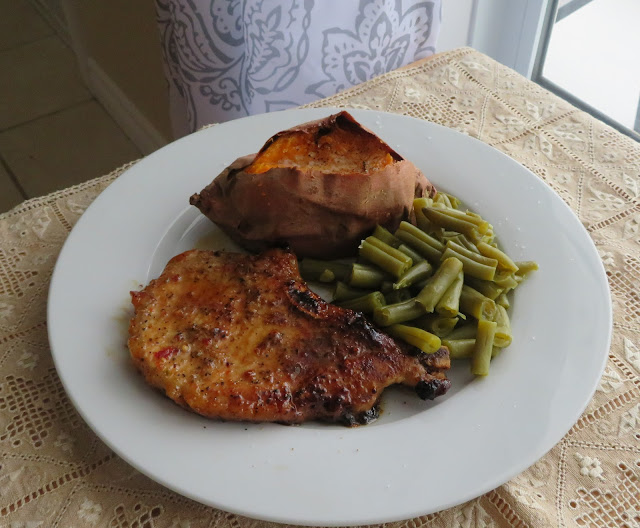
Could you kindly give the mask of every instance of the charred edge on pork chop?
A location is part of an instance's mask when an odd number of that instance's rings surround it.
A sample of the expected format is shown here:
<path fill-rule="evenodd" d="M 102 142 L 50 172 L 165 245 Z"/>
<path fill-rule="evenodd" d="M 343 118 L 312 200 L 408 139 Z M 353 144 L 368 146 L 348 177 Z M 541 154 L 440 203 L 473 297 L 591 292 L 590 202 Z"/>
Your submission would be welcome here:
<path fill-rule="evenodd" d="M 131 292 L 135 313 L 130 325 L 129 347 L 134 362 L 150 384 L 161 389 L 174 401 L 202 415 L 229 420 L 294 423 L 310 420 L 336 421 L 351 425 L 369 422 L 377 416 L 377 403 L 386 386 L 401 384 L 413 387 L 420 398 L 432 399 L 446 392 L 451 384 L 444 375 L 450 364 L 448 350 L 444 347 L 433 354 L 425 354 L 414 347 L 394 340 L 368 322 L 362 314 L 327 303 L 309 289 L 300 277 L 295 256 L 288 251 L 273 249 L 259 255 L 250 255 L 192 250 L 173 258 L 160 276 L 139 292 Z"/>

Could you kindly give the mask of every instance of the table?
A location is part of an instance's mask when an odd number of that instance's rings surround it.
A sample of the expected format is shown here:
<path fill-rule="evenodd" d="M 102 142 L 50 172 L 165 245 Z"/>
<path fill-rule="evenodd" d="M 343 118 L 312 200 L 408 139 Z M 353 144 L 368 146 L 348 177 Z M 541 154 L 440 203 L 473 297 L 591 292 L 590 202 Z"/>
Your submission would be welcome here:
<path fill-rule="evenodd" d="M 308 105 L 364 108 L 400 113 L 435 122 L 474 136 L 511 156 L 534 172 L 556 191 L 576 213 L 594 240 L 609 276 L 614 313 L 614 334 L 606 370 L 586 411 L 559 444 L 533 466 L 503 486 L 452 509 L 396 524 L 401 528 L 436 527 L 542 527 L 553 526 L 634 527 L 640 524 L 640 145 L 484 55 L 470 48 L 459 48 L 384 75 L 332 97 Z M 41 198 L 29 200 L 0 217 L 0 526 L 27 528 L 44 527 L 70 527 L 265 528 L 269 523 L 251 520 L 194 503 L 149 480 L 116 456 L 89 430 L 66 397 L 55 371 L 47 341 L 46 310 L 48 284 L 57 255 L 71 228 L 96 196 L 129 166 L 122 167 L 110 174 Z"/>

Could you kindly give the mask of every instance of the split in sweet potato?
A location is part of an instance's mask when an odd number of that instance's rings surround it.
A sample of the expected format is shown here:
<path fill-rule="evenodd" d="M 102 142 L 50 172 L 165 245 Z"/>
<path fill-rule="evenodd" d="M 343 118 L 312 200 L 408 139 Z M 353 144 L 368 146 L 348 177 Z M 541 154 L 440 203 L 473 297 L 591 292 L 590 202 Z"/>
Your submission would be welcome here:
<path fill-rule="evenodd" d="M 268 140 L 258 153 L 238 158 L 198 194 L 192 195 L 190 202 L 246 249 L 259 250 L 276 245 L 288 245 L 299 256 L 330 258 L 354 255 L 359 242 L 379 224 L 393 230 L 403 220 L 408 219 L 414 197 L 434 194 L 435 190 L 419 169 L 392 149 L 374 133 L 361 126 L 349 113 L 344 111 L 324 119 L 303 124 L 276 134 Z"/>

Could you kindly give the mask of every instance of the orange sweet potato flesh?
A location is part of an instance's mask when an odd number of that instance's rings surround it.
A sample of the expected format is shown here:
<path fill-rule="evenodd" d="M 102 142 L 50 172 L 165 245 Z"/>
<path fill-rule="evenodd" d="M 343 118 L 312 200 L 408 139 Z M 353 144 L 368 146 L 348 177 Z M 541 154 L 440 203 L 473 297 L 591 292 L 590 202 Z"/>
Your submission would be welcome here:
<path fill-rule="evenodd" d="M 393 150 L 372 132 L 362 126 L 346 111 L 319 120 L 305 123 L 272 136 L 258 153 L 238 158 L 199 193 L 192 196 L 190 202 L 242 246 L 251 251 L 259 251 L 272 246 L 288 246 L 300 257 L 333 258 L 356 255 L 358 243 L 379 224 L 392 230 L 409 217 L 414 197 L 435 194 L 435 189 L 418 168 Z"/>

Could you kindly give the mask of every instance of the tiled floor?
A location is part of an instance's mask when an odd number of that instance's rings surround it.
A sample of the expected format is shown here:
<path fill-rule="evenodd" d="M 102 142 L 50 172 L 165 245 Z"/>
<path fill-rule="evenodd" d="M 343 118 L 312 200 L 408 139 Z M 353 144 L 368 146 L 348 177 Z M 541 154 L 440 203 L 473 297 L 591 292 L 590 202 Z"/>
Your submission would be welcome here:
<path fill-rule="evenodd" d="M 47 24 L 27 0 L 0 0 L 0 214 L 28 198 L 39 196 L 102 175 L 123 164 L 141 156 L 139 151 L 84 86 L 78 72 L 74 54 Z"/>

